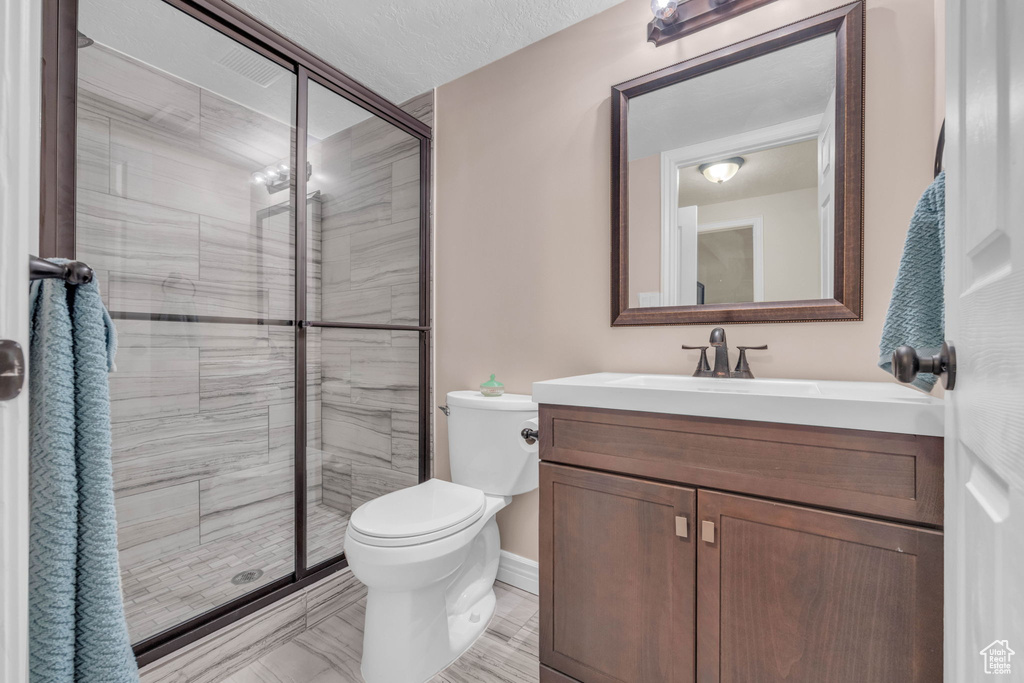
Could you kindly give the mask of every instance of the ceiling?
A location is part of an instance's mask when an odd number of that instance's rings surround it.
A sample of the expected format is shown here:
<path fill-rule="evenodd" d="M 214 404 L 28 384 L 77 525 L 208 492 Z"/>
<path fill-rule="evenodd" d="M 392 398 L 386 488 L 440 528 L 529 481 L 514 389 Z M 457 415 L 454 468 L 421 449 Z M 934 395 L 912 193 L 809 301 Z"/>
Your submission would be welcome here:
<path fill-rule="evenodd" d="M 790 191 L 817 187 L 817 140 L 813 139 L 743 155 L 744 164 L 732 179 L 720 184 L 709 182 L 699 171 L 699 165 L 679 169 L 679 206 L 704 205 L 776 194 Z"/>
<path fill-rule="evenodd" d="M 622 0 L 431 0 L 427 2 L 372 2 L 365 0 L 232 0 L 234 4 L 397 104 L 455 79 L 615 5 Z M 636 29 L 642 36 L 643 26 Z"/>
<path fill-rule="evenodd" d="M 295 76 L 289 71 L 160 0 L 79 0 L 79 29 L 97 43 L 177 78 L 210 91 L 281 123 L 291 124 Z M 368 112 L 338 96 L 311 98 L 309 117 L 309 133 L 320 140 L 370 116 Z M 153 93 L 139 92 L 138 97 L 153 98 Z"/>
<path fill-rule="evenodd" d="M 835 86 L 836 39 L 834 35 L 826 35 L 657 90 L 630 100 L 628 115 L 628 158 L 633 160 L 666 151 L 718 139 L 823 113 Z"/>
<path fill-rule="evenodd" d="M 233 0 L 233 4 L 261 19 L 307 49 L 397 104 L 459 77 L 616 4 L 619 0 L 516 0 L 436 0 L 416 6 L 405 3 L 378 3 L 365 0 Z M 100 44 L 287 124 L 291 121 L 294 75 L 160 0 L 79 0 L 79 29 Z M 310 98 L 309 133 L 320 139 L 369 117 L 369 113 L 337 95 Z M 261 74 L 262 82 L 244 75 Z"/>

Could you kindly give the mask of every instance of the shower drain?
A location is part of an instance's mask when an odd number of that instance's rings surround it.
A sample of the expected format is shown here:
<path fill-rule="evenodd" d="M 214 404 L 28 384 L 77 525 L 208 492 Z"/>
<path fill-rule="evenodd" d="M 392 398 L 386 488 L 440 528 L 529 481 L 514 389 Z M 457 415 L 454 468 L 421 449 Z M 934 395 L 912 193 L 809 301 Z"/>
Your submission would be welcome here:
<path fill-rule="evenodd" d="M 252 569 L 250 570 L 244 571 L 237 574 L 231 579 L 231 582 L 236 585 L 240 585 L 250 583 L 260 578 L 264 572 L 259 569 Z"/>

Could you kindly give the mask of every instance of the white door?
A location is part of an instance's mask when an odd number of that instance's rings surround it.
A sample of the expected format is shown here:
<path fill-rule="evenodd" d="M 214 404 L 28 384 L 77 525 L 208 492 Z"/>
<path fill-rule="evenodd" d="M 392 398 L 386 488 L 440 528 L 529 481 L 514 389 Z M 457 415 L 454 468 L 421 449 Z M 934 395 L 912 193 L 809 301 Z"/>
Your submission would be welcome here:
<path fill-rule="evenodd" d="M 679 207 L 676 213 L 675 229 L 663 230 L 662 249 L 662 306 L 696 305 L 697 259 L 697 206 Z"/>
<path fill-rule="evenodd" d="M 0 171 L 0 339 L 12 339 L 28 349 L 28 256 L 39 218 L 39 143 L 41 75 L 41 3 L 36 0 L 0 0 Z M 17 399 L 0 402 L 0 681 L 14 683 L 27 682 L 28 570 L 28 394 L 24 391 Z"/>
<path fill-rule="evenodd" d="M 947 394 L 945 517 L 945 681 L 952 682 L 991 681 L 982 650 L 995 642 L 994 650 L 1015 651 L 1008 659 L 1013 672 L 996 680 L 1024 681 L 1024 356 L 1024 103 L 1024 4 L 1018 0 L 947 0 L 947 233 L 946 318 L 947 338 L 956 345 L 959 367 L 955 390 Z"/>

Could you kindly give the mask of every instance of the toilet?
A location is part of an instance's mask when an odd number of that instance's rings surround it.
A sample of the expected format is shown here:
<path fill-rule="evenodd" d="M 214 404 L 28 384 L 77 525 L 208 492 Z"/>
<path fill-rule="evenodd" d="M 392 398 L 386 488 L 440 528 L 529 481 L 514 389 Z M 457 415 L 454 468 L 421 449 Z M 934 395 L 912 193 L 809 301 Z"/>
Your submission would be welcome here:
<path fill-rule="evenodd" d="M 423 683 L 452 663 L 481 636 L 495 610 L 494 583 L 499 565 L 500 543 L 495 514 L 511 502 L 511 497 L 538 488 L 538 448 L 520 436 L 524 427 L 536 428 L 537 407 L 529 396 L 510 394 L 487 398 L 477 391 L 458 391 L 447 394 L 450 463 L 452 482 L 435 479 L 379 497 L 360 506 L 352 513 L 345 541 L 345 552 L 354 575 L 368 587 L 361 671 L 366 683 Z"/>

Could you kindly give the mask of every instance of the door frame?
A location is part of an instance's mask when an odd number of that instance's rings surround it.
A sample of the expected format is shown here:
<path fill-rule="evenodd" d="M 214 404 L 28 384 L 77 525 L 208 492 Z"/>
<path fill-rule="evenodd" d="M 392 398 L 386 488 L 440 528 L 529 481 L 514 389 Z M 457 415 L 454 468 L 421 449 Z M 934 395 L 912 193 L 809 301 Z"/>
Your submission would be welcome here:
<path fill-rule="evenodd" d="M 28 257 L 35 239 L 39 216 L 39 153 L 40 87 L 42 78 L 41 9 L 35 0 L 0 0 L 0 13 L 7 21 L 0 23 L 0 81 L 6 85 L 0 101 L 0 232 L 0 338 L 16 340 L 24 350 L 27 362 L 29 340 Z M 0 402 L 0 681 L 25 681 L 28 677 L 28 621 L 29 473 L 28 443 L 29 397 L 26 377 L 23 392 L 13 400 Z"/>
<path fill-rule="evenodd" d="M 291 326 L 295 332 L 295 569 L 290 574 L 132 646 L 141 667 L 233 623 L 348 566 L 344 553 L 313 566 L 306 566 L 306 340 L 308 328 L 384 329 L 419 333 L 419 482 L 432 476 L 431 448 L 432 402 L 432 354 L 431 267 L 432 127 L 225 0 L 161 0 L 295 74 L 297 89 L 294 105 L 293 145 L 297 153 L 294 168 L 304 168 L 308 84 L 312 80 L 419 140 L 420 206 L 419 321 L 415 326 L 306 320 L 306 202 L 297 202 L 293 219 L 295 235 L 295 319 L 286 321 L 263 321 Z M 75 199 L 78 0 L 44 0 L 42 14 L 42 112 L 39 256 L 75 258 Z M 306 174 L 295 174 L 296 196 L 306 196 Z"/>
<path fill-rule="evenodd" d="M 702 233 L 718 232 L 748 228 L 752 229 L 753 255 L 753 265 L 752 269 L 753 283 L 753 302 L 761 302 L 765 300 L 764 289 L 764 260 L 763 237 L 763 217 L 759 215 L 748 218 L 741 218 L 715 222 L 703 223 L 697 222 L 697 237 Z"/>

